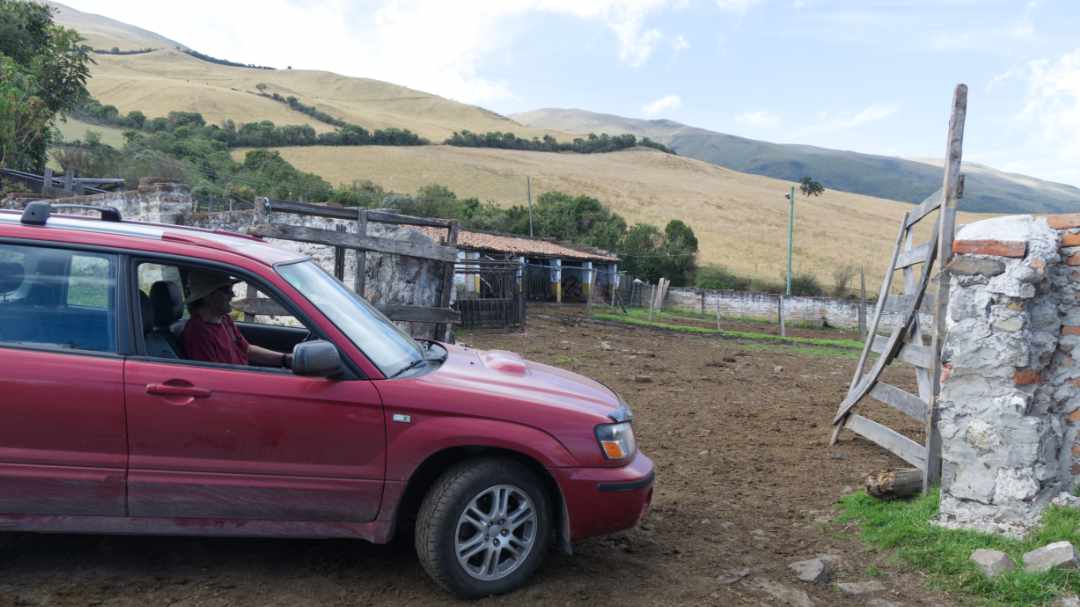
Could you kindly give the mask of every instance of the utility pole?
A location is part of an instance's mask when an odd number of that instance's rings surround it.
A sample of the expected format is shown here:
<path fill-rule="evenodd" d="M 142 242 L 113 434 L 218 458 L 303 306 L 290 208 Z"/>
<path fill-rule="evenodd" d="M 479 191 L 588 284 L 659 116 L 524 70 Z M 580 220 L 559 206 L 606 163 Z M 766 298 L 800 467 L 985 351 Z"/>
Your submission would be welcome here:
<path fill-rule="evenodd" d="M 530 238 L 534 237 L 533 228 L 533 218 L 531 202 L 531 176 L 527 176 L 527 195 L 529 218 Z"/>
<path fill-rule="evenodd" d="M 787 265 L 786 296 L 790 297 L 792 289 L 792 263 L 793 241 L 794 210 L 795 194 L 795 187 L 791 186 L 790 192 L 786 196 L 789 201 L 789 219 L 788 234 Z"/>

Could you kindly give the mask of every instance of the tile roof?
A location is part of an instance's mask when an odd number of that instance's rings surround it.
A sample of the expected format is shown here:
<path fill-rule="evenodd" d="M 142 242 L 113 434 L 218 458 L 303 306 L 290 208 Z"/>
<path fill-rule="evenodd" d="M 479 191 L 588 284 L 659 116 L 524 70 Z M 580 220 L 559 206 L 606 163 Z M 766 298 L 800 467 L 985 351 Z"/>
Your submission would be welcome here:
<path fill-rule="evenodd" d="M 605 251 L 579 246 L 570 246 L 546 240 L 517 236 L 494 234 L 461 229 L 458 238 L 458 247 L 464 249 L 489 251 L 524 256 L 574 259 L 588 261 L 617 262 L 619 258 Z M 445 229 L 426 227 L 413 227 L 438 242 L 445 242 L 446 233 Z"/>

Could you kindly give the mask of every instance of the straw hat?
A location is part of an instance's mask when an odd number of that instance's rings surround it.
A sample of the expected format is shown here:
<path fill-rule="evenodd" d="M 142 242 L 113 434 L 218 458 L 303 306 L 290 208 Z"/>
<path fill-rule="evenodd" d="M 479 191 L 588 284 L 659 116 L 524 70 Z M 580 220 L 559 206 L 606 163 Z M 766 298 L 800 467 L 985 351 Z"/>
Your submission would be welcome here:
<path fill-rule="evenodd" d="M 209 295 L 215 291 L 224 287 L 229 287 L 241 281 L 222 273 L 210 271 L 194 270 L 189 273 L 188 280 L 188 289 L 189 293 L 186 299 L 186 303 L 190 304 L 203 298 Z"/>

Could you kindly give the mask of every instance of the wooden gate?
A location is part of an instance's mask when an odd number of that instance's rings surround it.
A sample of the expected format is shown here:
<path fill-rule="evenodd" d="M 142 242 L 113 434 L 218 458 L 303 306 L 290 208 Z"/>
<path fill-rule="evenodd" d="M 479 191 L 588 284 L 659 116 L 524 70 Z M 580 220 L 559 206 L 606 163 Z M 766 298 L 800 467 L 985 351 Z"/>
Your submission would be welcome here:
<path fill-rule="evenodd" d="M 944 186 L 903 217 L 860 358 L 847 394 L 837 410 L 830 445 L 835 444 L 841 431 L 846 428 L 898 456 L 922 472 L 924 490 L 940 479 L 940 441 L 937 431 L 936 399 L 940 392 L 941 372 L 940 358 L 949 290 L 948 273 L 944 269 L 950 258 L 955 227 L 956 200 L 962 195 L 962 177 L 960 173 L 964 119 L 966 114 L 966 86 L 960 84 L 955 91 L 947 145 Z M 921 444 L 877 422 L 854 412 L 854 408 L 867 396 L 887 405 L 922 423 L 926 430 L 926 443 Z M 880 380 L 882 371 L 895 360 L 914 366 L 918 388 L 918 396 Z M 916 226 L 939 210 L 930 240 L 914 245 Z M 890 311 L 896 313 L 896 321 L 887 338 L 877 333 L 884 314 Z M 898 271 L 903 273 L 903 295 L 898 297 L 891 294 L 894 275 Z M 939 269 L 936 294 L 928 292 L 935 261 Z M 871 352 L 879 357 L 867 372 L 867 362 Z M 923 314 L 934 319 L 932 323 L 924 323 Z"/>
<path fill-rule="evenodd" d="M 459 288 L 453 308 L 460 312 L 462 328 L 499 328 L 524 327 L 526 315 L 524 294 L 522 288 L 523 263 L 513 259 L 472 259 L 458 262 L 455 272 L 458 277 L 464 279 L 464 288 Z"/>

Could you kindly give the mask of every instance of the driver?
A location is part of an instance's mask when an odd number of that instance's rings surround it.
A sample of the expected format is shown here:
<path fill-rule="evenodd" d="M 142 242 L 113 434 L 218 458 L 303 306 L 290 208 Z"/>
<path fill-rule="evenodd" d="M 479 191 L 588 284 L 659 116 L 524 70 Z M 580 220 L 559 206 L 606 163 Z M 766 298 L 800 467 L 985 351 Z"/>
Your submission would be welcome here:
<path fill-rule="evenodd" d="M 208 362 L 241 365 L 246 365 L 250 362 L 266 366 L 292 368 L 292 354 L 278 352 L 249 343 L 240 332 L 230 315 L 232 300 L 234 296 L 232 288 L 239 281 L 223 273 L 193 269 L 188 276 L 188 295 L 186 302 L 191 316 L 181 335 L 181 340 L 188 358 Z"/>

